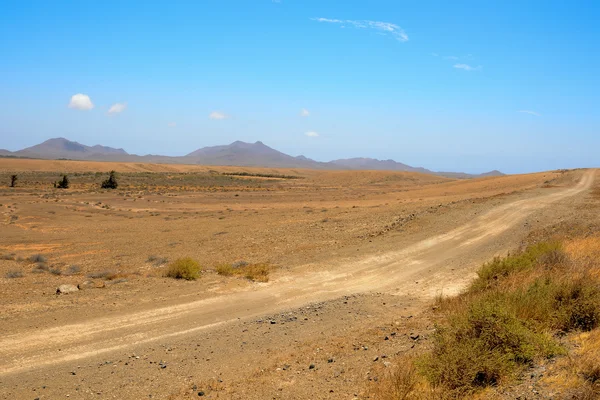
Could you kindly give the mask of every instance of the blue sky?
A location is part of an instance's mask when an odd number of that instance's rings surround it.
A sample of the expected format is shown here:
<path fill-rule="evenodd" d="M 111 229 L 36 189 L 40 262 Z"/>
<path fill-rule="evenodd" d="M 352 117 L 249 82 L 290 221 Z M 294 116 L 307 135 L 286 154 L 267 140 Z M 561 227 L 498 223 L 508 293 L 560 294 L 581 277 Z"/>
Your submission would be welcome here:
<path fill-rule="evenodd" d="M 320 160 L 363 156 L 395 160 L 436 170 L 479 172 L 496 169 L 511 173 L 578 167 L 600 167 L 600 67 L 600 3 L 589 1 L 371 1 L 256 0 L 234 1 L 18 1 L 4 0 L 0 5 L 0 148 L 16 150 L 59 135 L 88 145 L 99 144 L 125 148 L 129 153 L 183 155 L 203 146 L 259 140 L 279 150 Z"/>

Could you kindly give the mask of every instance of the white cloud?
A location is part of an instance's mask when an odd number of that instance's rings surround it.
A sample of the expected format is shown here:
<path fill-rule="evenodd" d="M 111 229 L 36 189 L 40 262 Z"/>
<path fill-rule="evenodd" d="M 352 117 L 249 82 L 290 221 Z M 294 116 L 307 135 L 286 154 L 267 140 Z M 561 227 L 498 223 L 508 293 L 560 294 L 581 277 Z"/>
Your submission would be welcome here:
<path fill-rule="evenodd" d="M 173 128 L 174 127 L 178 126 L 177 125 L 177 123 L 175 122 L 171 122 L 167 124 L 169 125 L 168 126 Z"/>
<path fill-rule="evenodd" d="M 308 131 L 310 132 L 306 132 L 305 135 L 309 137 L 319 137 L 319 134 L 318 133 L 313 131 Z"/>
<path fill-rule="evenodd" d="M 300 112 L 300 116 L 304 117 L 308 117 L 310 114 L 310 113 L 307 109 L 303 108 L 302 108 Z"/>
<path fill-rule="evenodd" d="M 437 57 L 439 56 L 439 54 L 434 52 L 430 54 L 432 55 L 430 56 Z"/>
<path fill-rule="evenodd" d="M 479 70 L 483 67 L 480 66 L 474 67 L 470 65 L 466 64 L 459 63 L 454 65 L 454 68 L 461 69 L 467 71 L 472 71 Z"/>
<path fill-rule="evenodd" d="M 408 41 L 409 37 L 401 27 L 395 24 L 386 22 L 366 20 L 344 20 L 324 18 L 313 18 L 311 19 L 318 22 L 327 23 L 340 24 L 342 28 L 347 25 L 363 29 L 372 29 L 383 34 L 389 34 L 396 39 L 402 42 Z"/>
<path fill-rule="evenodd" d="M 460 58 L 456 56 L 444 56 L 443 58 L 447 60 L 457 60 Z"/>
<path fill-rule="evenodd" d="M 537 112 L 528 110 L 520 110 L 519 113 L 524 113 L 529 114 L 540 118 L 541 114 Z"/>
<path fill-rule="evenodd" d="M 209 118 L 215 120 L 221 120 L 229 118 L 229 116 L 219 111 L 214 111 L 209 114 Z"/>
<path fill-rule="evenodd" d="M 84 94 L 76 94 L 71 97 L 70 103 L 68 105 L 69 109 L 70 108 L 81 110 L 90 110 L 95 107 L 94 106 L 89 96 Z"/>
<path fill-rule="evenodd" d="M 108 111 L 109 114 L 117 114 L 123 112 L 127 107 L 127 103 L 116 103 L 112 105 Z"/>

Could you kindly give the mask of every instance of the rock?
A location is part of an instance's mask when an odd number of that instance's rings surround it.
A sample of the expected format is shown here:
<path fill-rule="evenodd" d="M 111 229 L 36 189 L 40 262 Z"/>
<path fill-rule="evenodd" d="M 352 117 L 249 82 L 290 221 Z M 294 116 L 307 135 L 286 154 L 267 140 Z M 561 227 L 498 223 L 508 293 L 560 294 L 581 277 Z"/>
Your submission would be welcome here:
<path fill-rule="evenodd" d="M 205 396 L 205 392 L 203 391 L 199 391 L 198 394 L 199 397 Z"/>
<path fill-rule="evenodd" d="M 74 285 L 68 284 L 63 284 L 58 287 L 56 291 L 56 294 L 66 294 L 75 292 L 79 291 L 78 287 Z"/>
<path fill-rule="evenodd" d="M 309 367 L 309 369 L 314 369 L 315 367 L 315 365 L 314 364 L 310 364 Z"/>
<path fill-rule="evenodd" d="M 416 340 L 419 339 L 420 335 L 418 334 L 411 333 L 410 336 L 410 337 L 412 340 Z"/>
<path fill-rule="evenodd" d="M 373 362 L 377 362 L 379 360 L 379 356 L 375 356 L 377 357 L 374 357 Z"/>
<path fill-rule="evenodd" d="M 333 363 L 334 361 L 334 359 L 333 358 L 329 358 L 328 361 L 328 363 Z"/>

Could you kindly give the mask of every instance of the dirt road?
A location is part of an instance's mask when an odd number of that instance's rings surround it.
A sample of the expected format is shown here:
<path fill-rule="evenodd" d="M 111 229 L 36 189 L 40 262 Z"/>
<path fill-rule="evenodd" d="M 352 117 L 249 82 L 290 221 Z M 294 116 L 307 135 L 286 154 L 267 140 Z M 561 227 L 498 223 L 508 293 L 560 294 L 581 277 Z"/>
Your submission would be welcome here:
<path fill-rule="evenodd" d="M 412 291 L 416 281 L 420 283 L 420 296 L 432 296 L 442 290 L 446 293 L 456 291 L 470 276 L 451 272 L 452 260 L 467 255 L 479 246 L 484 246 L 535 211 L 561 200 L 585 191 L 592 185 L 595 171 L 588 171 L 575 187 L 545 195 L 505 204 L 490 211 L 451 231 L 416 243 L 400 250 L 368 257 L 340 260 L 325 271 L 308 273 L 303 268 L 299 268 L 269 283 L 206 299 L 168 307 L 110 317 L 5 336 L 0 339 L 0 375 L 11 375 L 47 366 L 85 358 L 167 338 L 195 333 L 244 318 L 267 314 L 300 306 L 310 302 L 329 300 L 343 295 L 374 291 L 402 294 Z"/>

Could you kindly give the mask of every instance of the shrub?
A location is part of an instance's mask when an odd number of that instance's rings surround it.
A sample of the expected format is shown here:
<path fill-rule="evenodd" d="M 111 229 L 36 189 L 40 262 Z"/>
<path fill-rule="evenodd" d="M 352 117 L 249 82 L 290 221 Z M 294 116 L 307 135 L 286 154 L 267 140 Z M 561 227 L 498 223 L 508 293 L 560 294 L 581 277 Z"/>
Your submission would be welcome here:
<path fill-rule="evenodd" d="M 13 189 L 16 185 L 16 183 L 18 179 L 17 175 L 11 175 L 11 180 L 10 187 L 13 187 Z"/>
<path fill-rule="evenodd" d="M 528 364 L 536 357 L 550 357 L 563 352 L 546 333 L 538 333 L 521 320 L 503 299 L 490 296 L 486 298 L 478 299 L 471 303 L 467 310 L 450 317 L 447 325 L 438 327 L 433 338 L 434 349 L 432 353 L 419 361 L 420 370 L 434 386 L 441 386 L 461 394 L 469 393 L 481 387 L 495 385 L 517 368 Z"/>
<path fill-rule="evenodd" d="M 241 276 L 252 281 L 261 282 L 269 282 L 269 275 L 273 267 L 265 263 L 257 264 L 250 264 L 244 261 L 243 261 L 232 264 L 222 264 L 215 267 L 217 274 L 225 276 Z"/>
<path fill-rule="evenodd" d="M 36 254 L 29 257 L 28 260 L 33 263 L 44 263 L 47 261 L 46 257 L 40 254 Z"/>
<path fill-rule="evenodd" d="M 58 267 L 54 267 L 56 268 L 52 268 L 48 271 L 52 274 L 55 275 L 62 275 L 62 272 L 60 268 Z"/>
<path fill-rule="evenodd" d="M 198 262 L 188 257 L 189 258 L 181 258 L 176 260 L 170 264 L 166 272 L 166 276 L 172 278 L 176 279 L 195 280 L 199 278 L 200 272 L 200 266 Z"/>
<path fill-rule="evenodd" d="M 15 278 L 22 278 L 24 275 L 22 271 L 18 270 L 11 270 L 13 271 L 8 271 L 5 275 L 5 277 L 10 279 Z"/>
<path fill-rule="evenodd" d="M 63 175 L 63 177 L 60 181 L 56 182 L 55 181 L 54 187 L 60 189 L 68 189 L 69 187 L 69 180 L 67 176 L 68 175 Z"/>
<path fill-rule="evenodd" d="M 87 273 L 87 277 L 94 279 L 114 280 L 118 278 L 123 278 L 127 276 L 127 274 L 111 271 L 102 271 L 98 272 L 92 272 L 88 274 Z"/>
<path fill-rule="evenodd" d="M 4 255 L 0 256 L 0 259 L 5 260 L 15 260 L 15 254 L 13 253 L 9 254 L 2 254 Z"/>
<path fill-rule="evenodd" d="M 37 263 L 37 265 L 33 268 L 32 272 L 35 273 L 41 273 L 49 271 L 49 268 L 47 264 L 43 262 L 39 262 L 41 263 Z"/>
<path fill-rule="evenodd" d="M 102 190 L 103 189 L 115 189 L 118 187 L 118 183 L 116 177 L 116 172 L 114 171 L 110 171 L 109 176 L 109 178 L 103 181 L 101 185 Z"/>
<path fill-rule="evenodd" d="M 69 275 L 73 275 L 78 274 L 81 270 L 82 269 L 78 266 L 76 265 L 72 265 L 68 268 L 67 273 Z"/>

